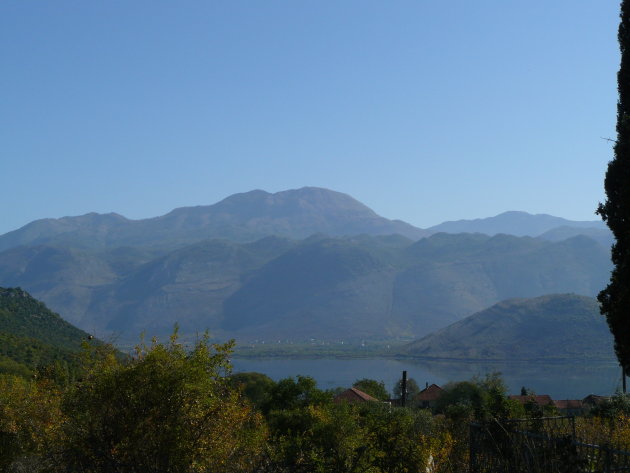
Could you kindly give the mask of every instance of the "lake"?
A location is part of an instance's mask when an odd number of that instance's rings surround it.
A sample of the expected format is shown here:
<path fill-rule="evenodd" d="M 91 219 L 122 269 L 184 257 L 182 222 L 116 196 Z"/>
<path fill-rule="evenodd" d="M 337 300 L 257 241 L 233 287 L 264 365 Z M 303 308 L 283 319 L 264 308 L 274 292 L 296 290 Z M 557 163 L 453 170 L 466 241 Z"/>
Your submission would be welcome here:
<path fill-rule="evenodd" d="M 615 362 L 606 362 L 580 361 L 572 363 L 498 363 L 429 361 L 401 360 L 386 358 L 360 359 L 342 359 L 336 358 L 302 359 L 265 358 L 261 359 L 232 358 L 234 372 L 253 371 L 263 373 L 276 380 L 291 376 L 304 375 L 313 377 L 321 388 L 350 387 L 356 379 L 369 378 L 384 382 L 386 387 L 391 391 L 395 383 L 401 376 L 403 369 L 423 388 L 425 383 L 443 385 L 450 381 L 467 380 L 474 376 L 496 371 L 501 372 L 511 394 L 519 394 L 522 385 L 539 394 L 548 394 L 554 399 L 583 399 L 587 394 L 612 395 L 621 385 L 621 370 Z"/>

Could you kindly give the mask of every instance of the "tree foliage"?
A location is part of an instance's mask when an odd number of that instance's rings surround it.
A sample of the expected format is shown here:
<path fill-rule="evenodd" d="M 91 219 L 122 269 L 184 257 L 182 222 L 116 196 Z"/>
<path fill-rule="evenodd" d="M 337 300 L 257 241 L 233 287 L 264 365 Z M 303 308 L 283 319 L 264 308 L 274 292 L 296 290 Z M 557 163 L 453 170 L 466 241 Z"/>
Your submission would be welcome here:
<path fill-rule="evenodd" d="M 236 388 L 241 390 L 242 392 L 256 407 L 261 408 L 269 403 L 269 397 L 275 383 L 271 378 L 261 373 L 253 372 L 244 372 L 231 375 L 229 378 L 231 385 Z"/>
<path fill-rule="evenodd" d="M 62 433 L 62 447 L 56 463 L 72 470 L 87 472 L 115 471 L 120 472 L 215 472 L 246 471 L 247 462 L 256 458 L 264 436 L 261 418 L 247 403 L 242 402 L 238 392 L 229 388 L 226 376 L 229 372 L 228 356 L 233 344 L 211 345 L 203 338 L 188 352 L 174 334 L 169 344 L 138 345 L 134 358 L 123 362 L 112 352 L 92 360 L 82 381 L 70 390 L 62 405 L 62 414 L 65 418 Z"/>
<path fill-rule="evenodd" d="M 383 381 L 378 381 L 371 379 L 367 378 L 363 378 L 358 380 L 354 382 L 352 386 L 379 400 L 385 401 L 385 400 L 389 399 L 390 395 L 385 386 Z"/>
<path fill-rule="evenodd" d="M 205 337 L 189 348 L 182 345 L 175 334 L 168 343 L 139 344 L 133 356 L 125 358 L 110 347 L 85 343 L 79 380 L 70 380 L 65 384 L 53 381 L 56 373 L 43 370 L 30 379 L 6 375 L 0 376 L 0 472 L 25 471 L 59 473 L 134 473 L 138 472 L 189 473 L 360 473 L 402 473 L 421 471 L 448 473 L 466 471 L 468 463 L 468 420 L 511 416 L 503 381 L 497 373 L 448 386 L 438 408 L 444 415 L 437 415 L 426 409 L 395 407 L 383 402 L 335 403 L 331 392 L 319 389 L 314 379 L 305 375 L 275 382 L 257 372 L 231 376 L 229 358 L 233 344 L 210 344 Z M 616 402 L 613 414 L 624 416 L 624 429 L 606 430 L 619 439 L 628 437 L 627 398 Z M 600 434 L 606 425 L 603 420 L 592 434 Z M 250 387 L 255 404 L 250 403 L 245 394 Z M 384 389 L 382 383 L 364 379 L 367 383 Z"/>
<path fill-rule="evenodd" d="M 9 471 L 23 465 L 28 465 L 28 470 L 35 471 L 49 464 L 49 452 L 53 449 L 60 418 L 60 393 L 56 386 L 47 380 L 41 381 L 27 380 L 21 377 L 9 375 L 0 375 L 0 472 Z"/>
<path fill-rule="evenodd" d="M 618 32 L 618 38 L 621 54 L 621 62 L 618 74 L 617 137 L 614 147 L 614 159 L 609 163 L 605 179 L 606 202 L 598 207 L 598 212 L 609 227 L 615 238 L 611 253 L 614 266 L 609 285 L 598 295 L 601 311 L 607 318 L 608 323 L 615 340 L 615 351 L 620 362 L 626 372 L 630 372 L 630 2 L 623 0 L 621 4 L 621 20 Z"/>
<path fill-rule="evenodd" d="M 474 377 L 470 380 L 447 384 L 443 393 L 437 402 L 436 411 L 461 420 L 485 420 L 493 418 L 508 418 L 513 407 L 506 397 L 507 389 L 499 372 L 487 373 L 484 377 Z"/>

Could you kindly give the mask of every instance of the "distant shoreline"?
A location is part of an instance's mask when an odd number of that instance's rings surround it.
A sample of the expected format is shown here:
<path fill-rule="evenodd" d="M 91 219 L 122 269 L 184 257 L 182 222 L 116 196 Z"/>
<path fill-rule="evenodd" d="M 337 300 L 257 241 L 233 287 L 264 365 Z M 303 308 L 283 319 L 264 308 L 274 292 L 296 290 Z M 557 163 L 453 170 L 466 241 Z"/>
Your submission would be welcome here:
<path fill-rule="evenodd" d="M 388 359 L 428 362 L 469 363 L 495 363 L 500 364 L 512 363 L 516 364 L 529 363 L 539 364 L 544 363 L 552 364 L 585 363 L 591 362 L 617 364 L 618 363 L 613 357 L 563 357 L 543 358 L 539 357 L 529 358 L 508 358 L 470 358 L 448 357 L 411 356 L 398 353 L 389 353 L 377 350 L 364 352 L 346 352 L 342 353 L 334 352 L 301 352 L 297 350 L 293 352 L 289 351 L 277 352 L 270 350 L 254 350 L 250 352 L 237 349 L 232 355 L 233 358 L 246 359 L 367 359 L 371 358 Z"/>

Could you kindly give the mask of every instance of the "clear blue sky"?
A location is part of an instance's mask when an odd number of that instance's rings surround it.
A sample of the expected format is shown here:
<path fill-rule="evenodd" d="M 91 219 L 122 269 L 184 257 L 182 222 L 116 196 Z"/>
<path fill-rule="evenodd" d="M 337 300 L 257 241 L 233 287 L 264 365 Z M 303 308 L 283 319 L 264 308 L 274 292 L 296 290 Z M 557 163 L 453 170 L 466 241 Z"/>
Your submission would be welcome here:
<path fill-rule="evenodd" d="M 272 192 L 310 185 L 346 192 L 386 217 L 402 219 L 424 228 L 451 219 L 486 217 L 511 209 L 578 219 L 595 219 L 594 210 L 603 197 L 602 183 L 606 165 L 612 156 L 611 145 L 599 137 L 615 137 L 618 2 L 609 0 L 416 0 L 174 1 L 150 0 L 92 1 L 39 1 L 5 0 L 0 3 L 0 183 L 4 203 L 0 208 L 0 234 L 39 218 L 115 211 L 133 219 L 156 216 L 180 206 L 212 204 L 231 194 L 260 188 Z"/>

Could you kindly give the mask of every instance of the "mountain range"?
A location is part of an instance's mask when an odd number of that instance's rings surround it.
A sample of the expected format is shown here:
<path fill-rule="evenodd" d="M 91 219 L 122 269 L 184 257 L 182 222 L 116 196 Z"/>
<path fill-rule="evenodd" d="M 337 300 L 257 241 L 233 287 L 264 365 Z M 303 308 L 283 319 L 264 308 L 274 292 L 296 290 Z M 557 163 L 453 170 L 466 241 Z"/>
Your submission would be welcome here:
<path fill-rule="evenodd" d="M 272 235 L 301 239 L 316 233 L 323 233 L 333 236 L 363 234 L 376 235 L 399 234 L 416 240 L 429 233 L 402 221 L 385 219 L 348 195 L 325 189 L 305 187 L 301 189 L 284 191 L 272 194 L 258 190 L 233 195 L 213 205 L 179 208 L 159 217 L 139 220 L 130 220 L 116 213 L 104 214 L 91 213 L 82 216 L 37 220 L 0 237 L 0 251 L 20 245 L 50 244 L 84 248 L 147 247 L 174 248 L 211 238 L 243 242 L 252 241 Z"/>
<path fill-rule="evenodd" d="M 213 205 L 178 208 L 162 216 L 133 221 L 115 213 L 103 214 L 91 213 L 81 216 L 36 220 L 18 229 L 0 236 L 0 251 L 22 245 L 49 245 L 88 248 L 147 247 L 169 249 L 208 239 L 226 239 L 239 242 L 254 241 L 271 235 L 300 240 L 319 233 L 333 236 L 398 234 L 416 240 L 437 233 L 482 233 L 490 236 L 501 233 L 519 236 L 541 236 L 560 228 L 571 228 L 572 235 L 602 232 L 607 235 L 608 231 L 602 221 L 573 221 L 544 214 L 532 215 L 525 212 L 511 211 L 489 218 L 446 222 L 423 230 L 400 220 L 390 220 L 380 216 L 363 204 L 346 194 L 321 188 L 306 187 L 272 194 L 261 190 L 235 194 Z"/>
<path fill-rule="evenodd" d="M 83 330 L 122 333 L 134 339 L 141 332 L 168 333 L 176 321 L 187 334 L 209 329 L 214 335 L 249 338 L 342 339 L 421 337 L 506 298 L 538 296 L 551 293 L 572 292 L 593 297 L 606 283 L 611 267 L 605 231 L 598 222 L 573 222 L 548 216 L 518 216 L 514 233 L 525 233 L 524 221 L 530 222 L 528 233 L 536 237 L 503 234 L 483 235 L 477 230 L 490 228 L 483 219 L 466 225 L 470 233 L 435 233 L 435 228 L 423 230 L 403 222 L 385 219 L 347 195 L 316 187 L 275 193 L 256 191 L 233 195 L 214 205 L 177 209 L 161 217 L 133 221 L 116 214 L 96 214 L 35 221 L 0 238 L 0 285 L 23 287 Z M 488 220 L 504 222 L 505 231 L 513 212 Z"/>

